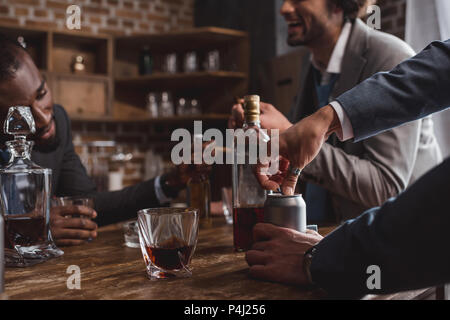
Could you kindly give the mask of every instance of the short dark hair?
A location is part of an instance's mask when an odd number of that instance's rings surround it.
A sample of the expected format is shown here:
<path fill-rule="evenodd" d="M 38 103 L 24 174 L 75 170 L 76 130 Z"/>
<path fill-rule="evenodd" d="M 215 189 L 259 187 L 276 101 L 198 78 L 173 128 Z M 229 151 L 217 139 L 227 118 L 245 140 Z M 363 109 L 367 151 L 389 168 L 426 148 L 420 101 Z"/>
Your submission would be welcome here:
<path fill-rule="evenodd" d="M 10 80 L 21 66 L 21 62 L 17 54 L 19 50 L 24 50 L 17 40 L 15 40 L 3 34 L 0 34 L 0 81 Z"/>
<path fill-rule="evenodd" d="M 334 6 L 341 8 L 343 12 L 345 18 L 354 19 L 358 16 L 359 10 L 366 5 L 367 1 L 368 0 L 328 0 L 328 4 L 330 9 Z"/>

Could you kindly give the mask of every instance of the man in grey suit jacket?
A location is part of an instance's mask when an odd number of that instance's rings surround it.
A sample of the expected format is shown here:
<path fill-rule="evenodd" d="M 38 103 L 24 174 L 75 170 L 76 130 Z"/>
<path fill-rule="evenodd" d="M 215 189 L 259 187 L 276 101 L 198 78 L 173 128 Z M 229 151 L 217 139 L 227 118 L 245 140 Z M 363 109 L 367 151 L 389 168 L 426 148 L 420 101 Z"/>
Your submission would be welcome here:
<path fill-rule="evenodd" d="M 248 251 L 246 257 L 250 267 L 250 274 L 261 279 L 299 284 L 315 284 L 332 294 L 347 297 L 355 297 L 367 293 L 385 293 L 444 284 L 450 282 L 450 265 L 448 235 L 450 220 L 448 200 L 450 187 L 450 157 L 426 174 L 399 196 L 386 202 L 382 207 L 369 210 L 356 219 L 348 221 L 325 238 L 313 232 L 302 234 L 295 231 L 266 224 L 257 224 L 254 230 L 256 242 L 252 250 Z M 358 141 L 406 122 L 422 118 L 432 113 L 448 108 L 450 104 L 450 39 L 445 42 L 434 42 L 418 55 L 404 62 L 388 73 L 379 73 L 339 97 L 333 102 L 284 132 L 280 137 L 280 154 L 288 159 L 293 167 L 302 168 L 312 160 L 327 137 L 334 132 L 343 138 Z M 283 182 L 283 190 L 291 190 L 296 181 L 295 170 L 289 170 Z M 279 184 L 265 175 L 260 173 L 257 178 L 266 189 L 277 189 Z M 368 286 L 372 266 L 378 267 L 380 279 L 378 287 Z"/>
<path fill-rule="evenodd" d="M 284 2 L 281 12 L 289 26 L 288 44 L 293 45 L 305 45 L 312 53 L 305 56 L 302 66 L 300 78 L 300 87 L 288 121 L 273 106 L 262 104 L 261 126 L 268 129 L 277 128 L 282 130 L 326 105 L 335 98 L 377 72 L 389 70 L 404 60 L 414 55 L 414 51 L 403 41 L 391 35 L 371 29 L 359 19 L 351 19 L 361 1 L 336 1 L 344 7 L 329 7 L 330 0 L 313 1 Z M 309 222 L 321 222 L 328 218 L 340 222 L 357 216 L 371 207 L 380 205 L 389 198 L 397 195 L 424 173 L 440 162 L 442 158 L 433 130 L 432 118 L 426 118 L 377 135 L 358 143 L 342 142 L 334 135 L 324 145 L 315 159 L 302 172 L 301 181 L 306 183 L 305 197 Z M 345 9 L 344 3 L 354 4 L 353 9 Z M 308 24 L 308 17 L 315 17 L 316 22 Z M 323 22 L 320 17 L 328 17 Z"/>
<path fill-rule="evenodd" d="M 434 136 L 432 118 L 426 118 L 383 133 L 357 143 L 340 142 L 334 134 L 323 147 L 315 159 L 303 171 L 301 179 L 307 182 L 306 196 L 309 219 L 315 213 L 316 205 L 313 201 L 321 201 L 308 192 L 308 188 L 322 187 L 328 191 L 327 201 L 331 202 L 331 208 L 338 221 L 354 218 L 369 208 L 379 205 L 388 199 L 398 194 L 419 177 L 442 160 L 439 147 Z M 300 78 L 301 83 L 295 103 L 289 115 L 290 122 L 295 123 L 327 104 L 335 98 L 377 72 L 390 70 L 401 62 L 414 55 L 414 51 L 404 42 L 393 36 L 370 28 L 360 20 L 345 23 L 326 70 L 321 69 L 310 55 L 306 55 Z M 322 79 L 326 75 L 338 73 L 338 77 L 327 99 L 317 97 L 322 93 L 316 90 L 315 79 L 318 69 L 322 74 Z M 346 48 L 339 53 L 342 37 L 348 37 Z M 285 16 L 289 15 L 289 9 L 285 9 Z M 342 59 L 335 57 L 340 55 Z"/>

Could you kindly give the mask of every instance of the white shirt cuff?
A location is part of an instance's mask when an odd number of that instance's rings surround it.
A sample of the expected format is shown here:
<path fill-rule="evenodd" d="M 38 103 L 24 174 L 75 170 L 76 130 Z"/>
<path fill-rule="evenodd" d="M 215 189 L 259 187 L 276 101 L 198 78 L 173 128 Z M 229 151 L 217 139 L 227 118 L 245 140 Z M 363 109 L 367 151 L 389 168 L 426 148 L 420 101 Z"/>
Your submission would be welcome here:
<path fill-rule="evenodd" d="M 337 134 L 339 140 L 344 141 L 348 140 L 354 137 L 354 134 L 352 126 L 350 120 L 342 107 L 339 102 L 335 101 L 334 101 L 329 104 L 333 107 L 333 108 L 338 116 L 341 125 L 342 131 L 338 131 Z"/>
<path fill-rule="evenodd" d="M 163 191 L 161 186 L 160 177 L 161 176 L 157 176 L 154 181 L 154 183 L 155 193 L 158 200 L 161 205 L 169 203 L 172 199 L 166 196 Z"/>

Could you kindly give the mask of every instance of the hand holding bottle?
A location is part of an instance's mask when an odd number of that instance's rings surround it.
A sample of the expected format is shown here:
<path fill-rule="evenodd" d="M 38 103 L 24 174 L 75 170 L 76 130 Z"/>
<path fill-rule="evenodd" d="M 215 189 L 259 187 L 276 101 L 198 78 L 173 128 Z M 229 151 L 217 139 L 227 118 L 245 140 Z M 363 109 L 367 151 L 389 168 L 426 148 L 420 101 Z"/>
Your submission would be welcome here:
<path fill-rule="evenodd" d="M 305 118 L 296 124 L 280 134 L 279 143 L 279 151 L 280 157 L 277 161 L 281 162 L 279 166 L 280 171 L 277 175 L 271 176 L 268 172 L 269 163 L 263 164 L 259 164 L 256 169 L 256 175 L 258 180 L 262 187 L 268 190 L 276 190 L 280 188 L 284 194 L 293 194 L 299 176 L 298 171 L 300 171 L 316 157 L 320 150 L 323 144 L 328 138 L 331 133 L 341 129 L 339 120 L 334 110 L 331 106 L 326 106 L 310 116 Z"/>
<path fill-rule="evenodd" d="M 278 129 L 282 132 L 291 127 L 292 123 L 277 109 L 272 105 L 264 102 L 260 102 L 260 118 L 261 128 L 269 130 L 274 129 Z M 242 128 L 244 121 L 244 111 L 243 106 L 244 100 L 240 98 L 232 108 L 232 112 L 228 122 L 228 127 L 233 129 L 238 128 Z"/>

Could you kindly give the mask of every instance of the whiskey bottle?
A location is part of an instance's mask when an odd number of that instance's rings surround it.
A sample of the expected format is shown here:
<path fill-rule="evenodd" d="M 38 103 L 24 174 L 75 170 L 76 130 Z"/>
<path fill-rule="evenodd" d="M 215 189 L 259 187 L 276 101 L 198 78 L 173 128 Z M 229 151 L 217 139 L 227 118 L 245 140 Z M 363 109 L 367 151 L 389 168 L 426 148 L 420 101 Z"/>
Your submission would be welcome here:
<path fill-rule="evenodd" d="M 259 150 L 258 145 L 258 141 L 269 142 L 269 137 L 265 133 L 261 131 L 260 122 L 260 100 L 259 96 L 253 95 L 244 97 L 244 109 L 245 121 L 242 130 L 236 130 L 233 149 L 234 154 L 234 158 L 232 170 L 233 174 L 232 178 L 233 182 L 233 223 L 234 245 L 236 251 L 244 251 L 249 250 L 253 242 L 253 228 L 256 223 L 263 222 L 263 218 L 264 214 L 263 209 L 266 196 L 266 192 L 259 184 L 253 172 L 253 167 L 256 163 Z"/>

